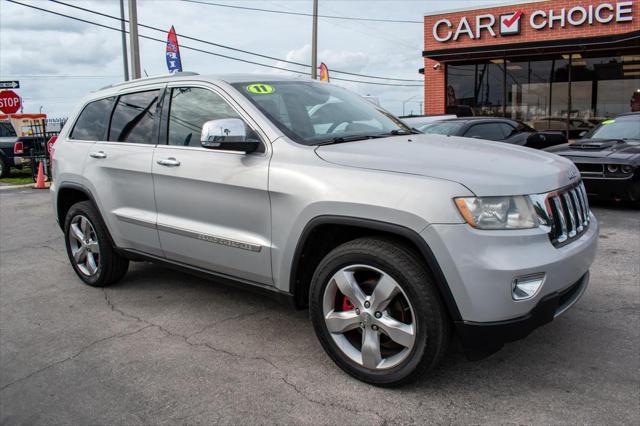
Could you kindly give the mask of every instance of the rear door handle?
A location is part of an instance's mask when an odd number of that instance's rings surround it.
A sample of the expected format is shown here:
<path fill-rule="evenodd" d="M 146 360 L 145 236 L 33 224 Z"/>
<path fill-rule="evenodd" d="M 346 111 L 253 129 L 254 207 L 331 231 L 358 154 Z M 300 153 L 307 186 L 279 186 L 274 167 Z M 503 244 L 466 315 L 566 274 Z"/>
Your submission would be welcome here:
<path fill-rule="evenodd" d="M 103 151 L 100 151 L 96 152 L 92 152 L 88 155 L 90 155 L 90 157 L 98 159 L 105 159 L 107 156 L 105 152 Z"/>
<path fill-rule="evenodd" d="M 173 157 L 168 157 L 170 158 L 166 158 L 157 160 L 157 164 L 169 167 L 173 167 L 180 166 L 181 163 Z"/>

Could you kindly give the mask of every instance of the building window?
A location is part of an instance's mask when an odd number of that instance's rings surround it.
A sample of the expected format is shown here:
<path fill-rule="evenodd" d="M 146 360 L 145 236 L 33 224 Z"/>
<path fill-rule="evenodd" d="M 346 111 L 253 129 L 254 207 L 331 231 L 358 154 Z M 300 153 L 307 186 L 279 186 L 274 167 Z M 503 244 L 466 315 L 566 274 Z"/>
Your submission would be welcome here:
<path fill-rule="evenodd" d="M 486 60 L 473 63 L 448 64 L 446 68 L 446 99 L 447 113 L 456 113 L 460 115 L 481 115 L 504 116 L 525 122 L 539 130 L 555 130 L 567 132 L 570 138 L 574 138 L 604 119 L 621 113 L 640 110 L 640 55 L 590 57 L 575 53 L 552 56 L 535 60 L 514 57 L 503 59 Z"/>

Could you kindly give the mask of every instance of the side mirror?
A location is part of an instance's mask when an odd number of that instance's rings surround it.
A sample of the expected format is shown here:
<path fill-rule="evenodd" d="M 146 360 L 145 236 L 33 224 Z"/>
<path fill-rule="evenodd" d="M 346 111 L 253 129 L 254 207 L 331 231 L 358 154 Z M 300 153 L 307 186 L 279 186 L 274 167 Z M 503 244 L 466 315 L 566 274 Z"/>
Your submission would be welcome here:
<path fill-rule="evenodd" d="M 206 148 L 212 149 L 234 151 L 239 151 L 249 153 L 256 151 L 260 145 L 260 141 L 256 138 L 251 140 L 247 136 L 247 126 L 243 120 L 235 118 L 228 118 L 208 121 L 203 124 L 201 136 L 201 145 Z"/>

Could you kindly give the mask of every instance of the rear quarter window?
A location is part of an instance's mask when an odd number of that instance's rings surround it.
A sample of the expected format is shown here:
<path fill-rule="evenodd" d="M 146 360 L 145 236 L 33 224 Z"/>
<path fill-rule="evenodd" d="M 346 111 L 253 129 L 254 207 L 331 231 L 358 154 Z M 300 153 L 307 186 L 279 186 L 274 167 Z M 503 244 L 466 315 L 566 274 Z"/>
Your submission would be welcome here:
<path fill-rule="evenodd" d="M 115 98 L 112 97 L 95 101 L 87 104 L 80 114 L 70 134 L 70 139 L 77 140 L 97 141 L 101 140 L 105 140 L 110 117 Z"/>

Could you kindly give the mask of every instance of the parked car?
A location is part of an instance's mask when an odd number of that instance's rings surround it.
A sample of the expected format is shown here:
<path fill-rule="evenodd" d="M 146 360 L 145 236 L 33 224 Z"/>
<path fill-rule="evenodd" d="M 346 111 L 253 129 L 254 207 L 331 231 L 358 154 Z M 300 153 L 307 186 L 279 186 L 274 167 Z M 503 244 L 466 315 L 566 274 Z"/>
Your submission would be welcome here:
<path fill-rule="evenodd" d="M 568 138 L 573 140 L 581 137 L 586 133 L 593 129 L 594 124 L 589 121 L 578 118 L 570 118 L 567 124 L 567 118 L 563 117 L 543 117 L 535 120 L 531 123 L 531 127 L 535 128 L 538 131 L 559 131 L 569 135 Z"/>
<path fill-rule="evenodd" d="M 11 166 L 20 169 L 24 166 L 31 164 L 30 154 L 34 144 L 34 139 L 31 137 L 18 137 L 15 130 L 10 122 L 0 121 L 0 178 L 9 177 L 11 172 Z"/>
<path fill-rule="evenodd" d="M 457 115 L 432 115 L 430 116 L 403 116 L 399 117 L 403 122 L 413 128 L 417 129 L 433 122 L 457 118 Z"/>
<path fill-rule="evenodd" d="M 486 117 L 466 117 L 431 123 L 416 128 L 422 132 L 429 134 L 438 134 L 450 136 L 459 136 L 484 140 L 498 141 L 516 145 L 539 149 L 567 142 L 566 136 L 559 132 L 539 132 L 520 122 L 504 118 Z"/>
<path fill-rule="evenodd" d="M 131 260 L 150 260 L 221 281 L 261 289 L 309 309 L 315 332 L 325 350 L 340 368 L 362 381 L 379 385 L 401 384 L 435 367 L 445 353 L 452 334 L 458 335 L 466 353 L 483 356 L 553 320 L 577 302 L 585 291 L 596 250 L 598 223 L 590 212 L 576 166 L 561 157 L 514 146 L 414 132 L 396 117 L 349 91 L 327 83 L 269 75 L 211 76 L 183 74 L 136 80 L 94 92 L 81 103 L 62 130 L 55 145 L 53 200 L 70 263 L 82 282 L 100 288 L 122 279 Z"/>
<path fill-rule="evenodd" d="M 582 176 L 588 194 L 591 198 L 636 202 L 640 201 L 640 112 L 621 114 L 613 119 L 604 121 L 576 143 L 560 145 L 547 150 L 572 160 L 576 165 Z"/>

